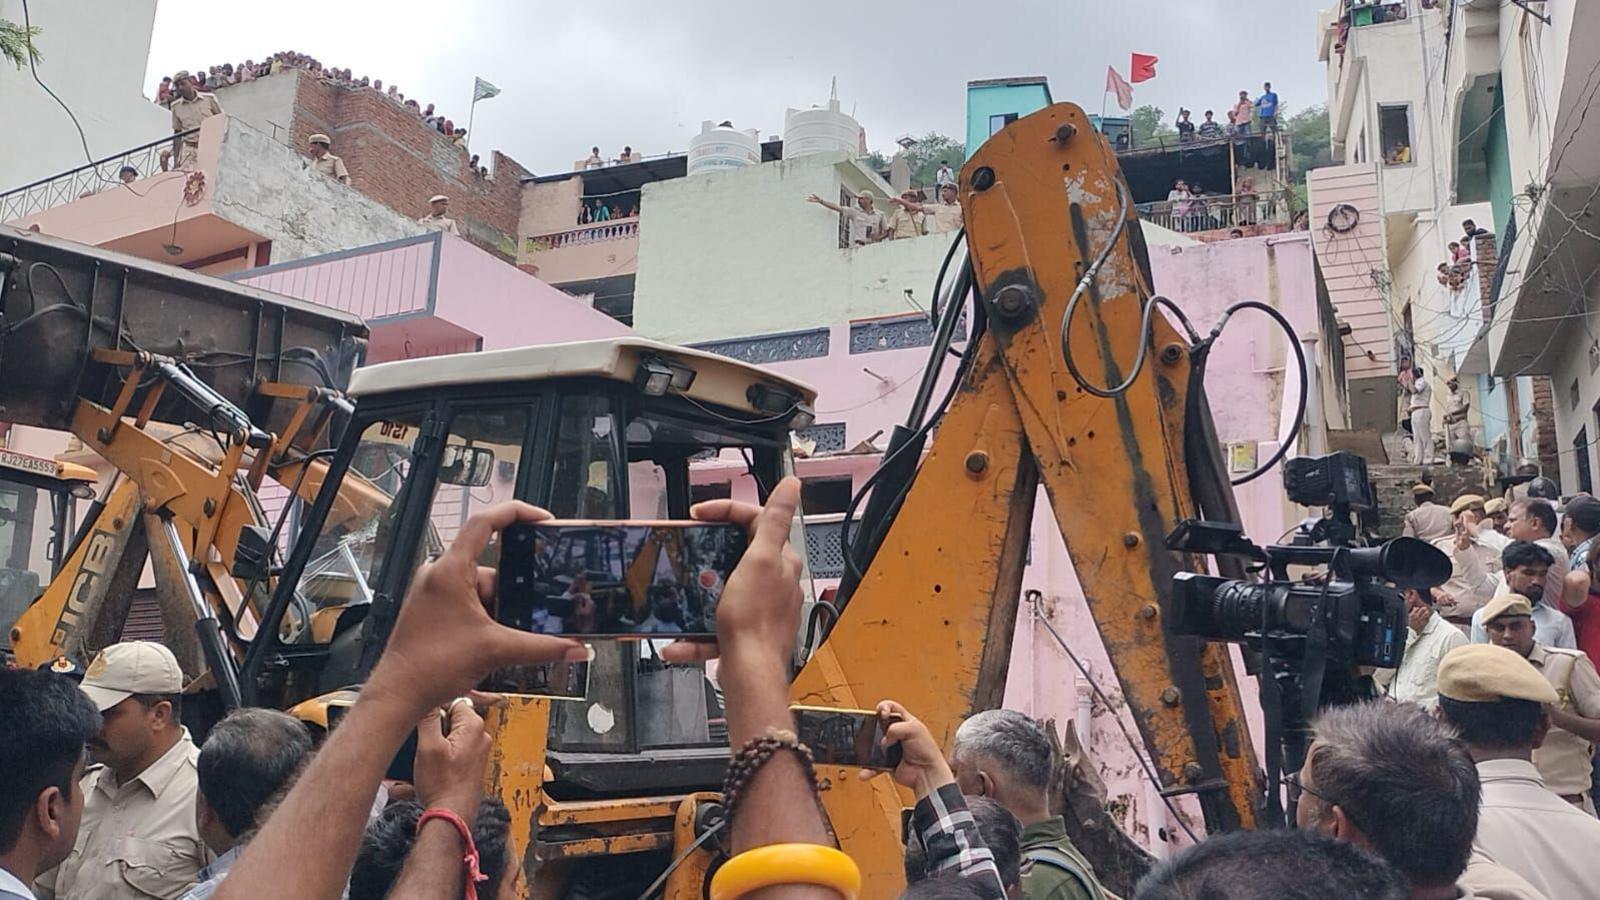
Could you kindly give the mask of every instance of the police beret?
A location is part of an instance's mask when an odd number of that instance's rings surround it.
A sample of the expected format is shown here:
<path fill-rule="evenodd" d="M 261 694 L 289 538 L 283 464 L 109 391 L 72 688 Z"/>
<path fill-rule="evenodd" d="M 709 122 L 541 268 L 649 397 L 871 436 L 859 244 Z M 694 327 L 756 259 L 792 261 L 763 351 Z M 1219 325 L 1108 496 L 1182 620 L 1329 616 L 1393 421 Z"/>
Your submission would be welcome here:
<path fill-rule="evenodd" d="M 1481 622 L 1486 625 L 1493 620 L 1505 616 L 1522 616 L 1531 617 L 1533 613 L 1532 603 L 1528 598 L 1520 594 L 1510 593 L 1504 593 L 1496 596 L 1489 601 L 1482 610 Z"/>
<path fill-rule="evenodd" d="M 1462 702 L 1496 702 L 1503 699 L 1521 699 L 1541 703 L 1557 703 L 1558 698 L 1553 687 L 1527 660 L 1513 650 L 1489 644 L 1470 644 L 1456 648 L 1445 655 L 1438 669 L 1438 692 L 1440 696 Z"/>

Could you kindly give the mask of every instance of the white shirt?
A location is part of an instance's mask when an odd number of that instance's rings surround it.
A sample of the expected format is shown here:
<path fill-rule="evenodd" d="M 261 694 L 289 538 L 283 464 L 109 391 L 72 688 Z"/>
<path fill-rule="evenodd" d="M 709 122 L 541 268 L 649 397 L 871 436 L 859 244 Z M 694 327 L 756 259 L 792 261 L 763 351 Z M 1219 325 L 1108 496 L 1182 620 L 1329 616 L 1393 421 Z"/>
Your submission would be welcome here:
<path fill-rule="evenodd" d="M 1600 821 L 1547 789 L 1533 762 L 1511 758 L 1477 762 L 1482 789 L 1479 824 L 1474 846 L 1486 852 L 1495 861 L 1528 881 L 1550 898 L 1591 898 L 1600 880 Z"/>
<path fill-rule="evenodd" d="M 14 895 L 34 900 L 35 896 L 29 887 L 8 870 L 0 867 L 0 897 Z"/>
<path fill-rule="evenodd" d="M 1414 702 L 1430 710 L 1437 705 L 1437 674 L 1441 658 L 1451 650 L 1468 643 L 1466 636 L 1434 611 L 1420 634 L 1407 628 L 1407 643 L 1401 665 L 1395 672 L 1388 689 L 1388 697 L 1401 702 Z"/>
<path fill-rule="evenodd" d="M 1410 411 L 1424 410 L 1429 409 L 1431 402 L 1431 387 L 1425 378 L 1419 378 L 1414 383 L 1410 392 L 1411 398 L 1408 407 Z"/>
<path fill-rule="evenodd" d="M 942 166 L 937 170 L 936 177 L 936 186 L 941 186 L 945 184 L 955 184 L 955 179 L 952 170 L 946 166 Z"/>

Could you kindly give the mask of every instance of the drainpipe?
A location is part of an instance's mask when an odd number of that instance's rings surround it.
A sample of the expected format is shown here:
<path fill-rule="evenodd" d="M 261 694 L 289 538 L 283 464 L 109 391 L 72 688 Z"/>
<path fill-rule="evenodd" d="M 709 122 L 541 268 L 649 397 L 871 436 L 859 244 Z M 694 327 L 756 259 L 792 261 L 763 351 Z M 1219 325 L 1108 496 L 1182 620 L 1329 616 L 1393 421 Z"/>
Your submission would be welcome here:
<path fill-rule="evenodd" d="M 1318 335 L 1305 335 L 1300 338 L 1307 362 L 1307 383 L 1304 387 L 1306 404 L 1305 438 L 1302 452 L 1309 455 L 1320 455 L 1327 452 L 1326 422 L 1322 408 L 1322 400 L 1320 392 L 1320 359 L 1317 354 Z"/>

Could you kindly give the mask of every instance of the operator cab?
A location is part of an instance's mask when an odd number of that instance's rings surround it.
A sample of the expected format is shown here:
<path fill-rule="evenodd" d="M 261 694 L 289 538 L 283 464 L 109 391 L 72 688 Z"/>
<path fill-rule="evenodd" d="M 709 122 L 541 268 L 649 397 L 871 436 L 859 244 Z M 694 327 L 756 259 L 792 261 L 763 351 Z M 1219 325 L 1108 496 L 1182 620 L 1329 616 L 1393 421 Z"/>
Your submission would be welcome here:
<path fill-rule="evenodd" d="M 11 649 L 11 624 L 39 597 L 64 562 L 75 522 L 75 499 L 93 499 L 97 475 L 91 468 L 77 464 L 38 457 L 0 448 L 0 651 Z"/>
<path fill-rule="evenodd" d="M 691 465 L 702 460 L 738 461 L 759 487 L 758 502 L 790 470 L 789 431 L 811 424 L 812 388 L 730 358 L 627 337 L 390 362 L 356 370 L 348 393 L 357 401 L 318 501 L 298 514 L 301 529 L 279 586 L 296 588 L 282 632 L 298 635 L 264 671 L 278 683 L 266 691 L 281 705 L 364 681 L 418 565 L 442 552 L 470 514 L 504 499 L 522 499 L 565 519 L 688 519 Z M 599 641 L 580 700 L 551 703 L 549 791 L 554 795 L 580 797 L 716 787 L 727 758 L 719 690 L 702 667 L 661 663 L 657 641 Z"/>

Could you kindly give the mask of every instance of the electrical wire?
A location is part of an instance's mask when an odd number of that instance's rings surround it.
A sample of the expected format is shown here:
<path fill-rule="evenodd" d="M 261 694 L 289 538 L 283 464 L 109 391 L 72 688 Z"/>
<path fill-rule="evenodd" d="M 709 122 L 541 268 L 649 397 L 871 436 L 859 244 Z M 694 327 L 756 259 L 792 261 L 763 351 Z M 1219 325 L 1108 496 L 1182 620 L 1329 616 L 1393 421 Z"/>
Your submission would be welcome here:
<path fill-rule="evenodd" d="M 675 858 L 657 878 L 640 896 L 638 900 L 648 900 L 656 895 L 656 892 L 662 889 L 669 877 L 682 863 L 709 839 L 724 829 L 728 820 L 724 819 L 711 826 L 691 843 L 679 856 Z"/>
<path fill-rule="evenodd" d="M 1303 347 L 1291 324 L 1278 310 L 1270 305 L 1258 300 L 1242 300 L 1231 305 L 1225 309 L 1221 318 L 1202 344 L 1204 354 L 1223 332 L 1234 313 L 1246 309 L 1254 309 L 1266 313 L 1282 328 L 1295 355 L 1299 377 L 1300 393 L 1294 420 L 1287 436 L 1280 441 L 1278 448 L 1270 458 L 1252 471 L 1230 481 L 1231 485 L 1238 486 L 1254 480 L 1278 464 L 1286 455 L 1300 433 L 1304 423 L 1310 388 L 1308 367 Z"/>
<path fill-rule="evenodd" d="M 1033 607 L 1037 619 L 1051 635 L 1083 676 L 1085 681 L 1107 709 L 1147 778 L 1157 791 L 1173 820 L 1181 827 L 1192 842 L 1199 843 L 1200 839 L 1180 813 L 1165 792 L 1165 788 L 1146 755 L 1146 748 L 1133 737 L 1108 697 L 1090 674 L 1087 668 L 1051 623 L 1042 608 L 1043 596 L 1040 592 L 1030 590 L 1028 598 Z M 1087 736 L 1079 735 L 1080 740 L 1087 741 Z"/>

